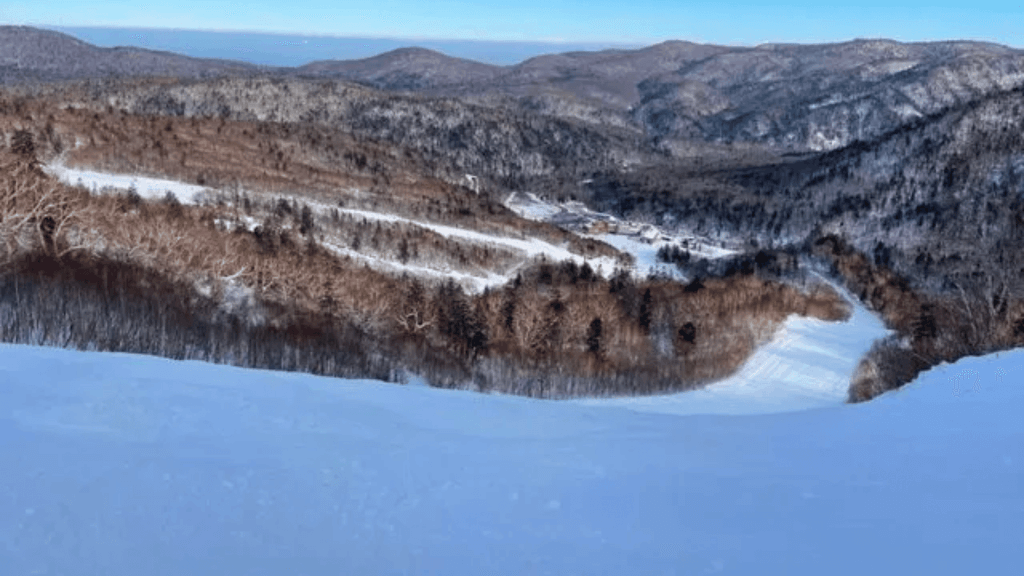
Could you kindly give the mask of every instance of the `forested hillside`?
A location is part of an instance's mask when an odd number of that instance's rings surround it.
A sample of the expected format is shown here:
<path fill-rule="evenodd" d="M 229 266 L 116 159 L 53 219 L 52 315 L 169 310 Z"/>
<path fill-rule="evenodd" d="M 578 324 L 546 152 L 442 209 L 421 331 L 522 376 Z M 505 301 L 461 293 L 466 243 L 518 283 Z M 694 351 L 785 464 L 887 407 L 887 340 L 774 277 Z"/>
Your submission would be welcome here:
<path fill-rule="evenodd" d="M 321 62 L 294 69 L 271 69 L 129 49 L 99 49 L 59 34 L 24 28 L 3 28 L 5 89 L 0 95 L 8 282 L 15 283 L 11 310 L 47 308 L 46 289 L 20 291 L 21 282 L 152 307 L 145 286 L 162 281 L 179 318 L 209 318 L 208 335 L 244 324 L 248 337 L 280 343 L 257 360 L 242 348 L 168 345 L 167 311 L 133 314 L 150 336 L 98 336 L 80 330 L 72 309 L 25 324 L 24 315 L 10 316 L 8 339 L 207 358 L 236 363 L 401 379 L 408 371 L 424 374 L 436 385 L 501 390 L 543 397 L 654 392 L 699 386 L 734 371 L 791 313 L 836 319 L 848 312 L 828 282 L 843 284 L 896 332 L 865 357 L 849 398 L 867 400 L 937 363 L 1024 344 L 1024 237 L 1024 61 L 1019 50 L 973 42 L 905 43 L 861 40 L 834 45 L 729 47 L 670 42 L 643 49 L 546 55 L 510 67 L 491 66 L 410 48 L 355 62 Z M 344 360 L 306 342 L 352 342 Z M 635 259 L 657 253 L 663 268 Z M 146 198 L 135 188 L 146 178 Z"/>
<path fill-rule="evenodd" d="M 51 90 L 31 100 L 16 96 L 0 102 L 0 124 L 11 137 L 4 158 L 5 340 L 91 349 L 135 351 L 253 366 L 402 380 L 408 372 L 425 375 L 433 385 L 499 391 L 543 397 L 655 393 L 700 386 L 733 372 L 790 313 L 838 320 L 849 313 L 845 302 L 829 287 L 746 274 L 681 283 L 672 279 L 635 277 L 629 270 L 630 258 L 598 240 L 518 217 L 485 193 L 437 178 L 429 147 L 405 147 L 302 118 L 249 119 L 137 109 L 115 83 L 106 100 L 124 108 L 97 105 L 102 84 L 87 100 L 80 85 Z M 63 173 L 92 178 L 96 170 L 118 173 L 134 170 L 169 181 L 167 194 L 144 199 L 132 188 L 114 190 L 57 178 Z M 239 117 L 274 109 L 294 111 L 286 99 L 250 100 L 238 94 Z M 136 93 L 177 94 L 178 82 L 130 83 Z M 190 84 L 189 105 L 206 111 L 212 98 L 205 84 Z M 431 105 L 398 99 L 409 109 L 394 122 L 412 122 Z M 298 92 L 317 85 L 263 80 L 251 85 Z M 184 199 L 171 190 L 174 180 L 202 190 Z M 226 81 L 214 81 L 210 90 L 221 95 Z M 486 152 L 467 146 L 484 159 Z"/>

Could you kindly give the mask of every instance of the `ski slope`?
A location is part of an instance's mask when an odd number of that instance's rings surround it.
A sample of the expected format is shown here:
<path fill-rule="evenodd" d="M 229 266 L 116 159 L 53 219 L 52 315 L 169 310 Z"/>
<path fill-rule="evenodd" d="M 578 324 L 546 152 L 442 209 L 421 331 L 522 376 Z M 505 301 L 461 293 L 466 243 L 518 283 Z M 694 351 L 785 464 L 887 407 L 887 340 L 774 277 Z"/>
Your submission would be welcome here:
<path fill-rule="evenodd" d="M 545 259 L 555 262 L 571 261 L 579 265 L 588 264 L 599 276 L 610 277 L 619 266 L 618 260 L 606 256 L 587 258 L 570 252 L 566 246 L 559 246 L 535 237 L 515 238 L 411 219 L 388 213 L 354 209 L 338 208 L 338 212 L 354 217 L 372 221 L 404 224 L 429 230 L 445 238 L 486 246 L 492 246 L 512 251 L 521 255 L 524 263 L 537 259 Z M 452 278 L 473 292 L 480 292 L 487 288 L 501 286 L 514 279 L 519 267 L 503 274 L 492 273 L 485 271 L 479 276 L 469 275 L 448 269 L 441 270 L 381 261 L 374 263 L 378 268 L 402 270 L 419 276 L 440 276 Z M 335 244 L 330 247 L 338 253 L 345 250 Z"/>
<path fill-rule="evenodd" d="M 609 275 L 618 264 L 613 258 L 601 257 L 587 260 L 567 249 L 536 238 L 513 238 L 466 229 L 410 219 L 390 213 L 365 210 L 340 208 L 306 200 L 309 205 L 317 207 L 323 212 L 335 210 L 342 214 L 374 222 L 407 224 L 432 231 L 444 237 L 485 245 L 492 245 L 521 252 L 528 259 L 544 257 L 557 262 L 571 260 L 579 264 L 589 261 L 594 268 L 607 269 Z M 59 164 L 46 165 L 45 170 L 59 180 L 70 185 L 81 185 L 94 192 L 110 189 L 122 191 L 134 188 L 141 197 L 149 199 L 163 199 L 168 192 L 175 195 L 180 202 L 190 204 L 197 203 L 199 195 L 210 188 L 178 181 L 65 167 Z"/>
<path fill-rule="evenodd" d="M 119 191 L 133 189 L 143 198 L 154 200 L 163 198 L 169 193 L 173 195 L 183 204 L 197 204 L 199 195 L 209 188 L 171 180 L 123 174 L 116 174 L 84 169 L 71 168 L 58 164 L 45 166 L 45 170 L 53 176 L 66 184 L 82 186 L 95 193 L 110 189 Z"/>
<path fill-rule="evenodd" d="M 425 574 L 461 575 L 874 574 L 1016 574 L 1024 563 L 1024 385 L 1024 351 L 966 360 L 927 372 L 918 382 L 866 404 L 757 415 L 683 415 L 640 412 L 615 405 L 590 405 L 249 370 L 139 356 L 0 345 L 0 574 L 77 576 Z"/>
<path fill-rule="evenodd" d="M 828 322 L 814 318 L 791 315 L 767 343 L 758 348 L 735 374 L 697 390 L 666 395 L 604 399 L 584 399 L 578 401 L 590 405 L 615 405 L 638 411 L 677 414 L 758 414 L 784 412 L 843 405 L 847 400 L 850 381 L 859 362 L 875 341 L 889 334 L 882 321 L 846 293 L 853 311 L 850 319 L 844 322 Z"/>
<path fill-rule="evenodd" d="M 425 266 L 419 266 L 370 256 L 334 243 L 323 241 L 323 245 L 334 254 L 364 263 L 378 270 L 382 270 L 397 274 L 408 274 L 415 277 L 424 278 L 451 279 L 461 286 L 469 293 L 479 293 L 490 287 L 502 286 L 510 280 L 509 276 L 494 273 L 481 269 L 476 270 L 477 274 L 466 273 L 446 266 L 432 268 Z"/>
<path fill-rule="evenodd" d="M 343 247 L 329 239 L 324 244 L 334 253 L 361 261 L 376 269 L 400 274 L 404 273 L 423 278 L 450 278 L 471 292 L 478 292 L 505 284 L 514 278 L 520 267 L 533 260 L 543 258 L 555 262 L 572 261 L 579 265 L 586 263 L 599 275 L 610 277 L 620 265 L 616 258 L 602 257 L 585 258 L 569 251 L 568 247 L 532 237 L 516 238 L 407 218 L 392 213 L 342 208 L 308 200 L 302 201 L 323 215 L 333 211 L 366 221 L 408 225 L 431 231 L 445 238 L 467 243 L 500 248 L 519 254 L 523 260 L 519 266 L 501 273 L 490 270 L 456 270 L 444 265 L 436 267 L 411 265 L 385 260 Z M 58 162 L 45 166 L 47 172 L 66 184 L 83 186 L 94 193 L 111 190 L 122 191 L 133 189 L 143 198 L 154 200 L 163 199 L 168 193 L 174 195 L 182 204 L 198 204 L 211 189 L 178 181 L 66 167 Z M 243 216 L 246 229 L 252 230 L 259 224 L 253 218 Z M 228 221 L 218 220 L 221 225 L 228 226 Z"/>

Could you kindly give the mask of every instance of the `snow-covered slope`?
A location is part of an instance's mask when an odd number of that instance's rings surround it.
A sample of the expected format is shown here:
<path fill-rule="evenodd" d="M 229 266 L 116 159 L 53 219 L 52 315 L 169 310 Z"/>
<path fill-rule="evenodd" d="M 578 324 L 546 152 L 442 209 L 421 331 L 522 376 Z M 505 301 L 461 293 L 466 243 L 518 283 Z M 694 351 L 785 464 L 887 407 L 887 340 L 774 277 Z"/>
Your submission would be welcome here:
<path fill-rule="evenodd" d="M 406 218 L 390 213 L 339 207 L 302 199 L 303 203 L 322 216 L 326 216 L 333 212 L 365 221 L 387 224 L 398 224 L 424 229 L 468 246 L 487 246 L 509 251 L 517 256 L 518 264 L 503 270 L 492 270 L 485 267 L 468 266 L 464 269 L 456 269 L 449 264 L 434 262 L 407 264 L 344 247 L 328 234 L 321 236 L 322 243 L 336 254 L 353 259 L 382 271 L 428 279 L 452 279 L 470 292 L 480 292 L 491 287 L 501 286 L 513 279 L 521 268 L 536 259 L 543 258 L 553 262 L 572 261 L 580 265 L 587 263 L 597 273 L 606 277 L 611 276 L 619 266 L 619 261 L 611 257 L 599 257 L 585 258 L 572 252 L 565 246 L 559 246 L 535 237 L 516 238 Z M 204 201 L 204 194 L 215 194 L 217 190 L 178 181 L 68 167 L 59 162 L 45 166 L 46 171 L 66 184 L 83 186 L 94 193 L 134 190 L 144 199 L 162 199 L 168 194 L 174 195 L 180 203 L 195 204 Z M 258 225 L 259 221 L 248 216 L 243 223 L 250 230 Z M 232 228 L 234 224 L 220 219 L 227 228 Z M 288 195 L 274 195 L 281 199 Z M 653 262 L 653 251 L 649 259 Z"/>
<path fill-rule="evenodd" d="M 783 412 L 841 405 L 846 402 L 850 381 L 861 358 L 867 353 L 874 341 L 889 334 L 881 320 L 847 295 L 853 309 L 851 317 L 847 322 L 830 322 L 808 317 L 790 316 L 769 342 L 759 348 L 734 375 L 698 390 L 670 395 L 578 400 L 584 404 L 621 406 L 640 411 L 679 414 L 753 414 Z"/>
<path fill-rule="evenodd" d="M 84 169 L 69 168 L 59 164 L 46 166 L 46 171 L 66 184 L 83 186 L 93 192 L 99 192 L 107 189 L 120 190 L 134 189 L 142 198 L 153 199 L 162 199 L 169 193 L 175 196 L 180 202 L 188 204 L 195 203 L 198 196 L 208 188 L 201 186 L 184 183 L 178 181 L 132 175 L 108 173 Z"/>
<path fill-rule="evenodd" d="M 587 405 L 255 371 L 129 355 L 85 353 L 5 345 L 0 353 L 0 574 L 100 575 L 575 574 L 831 574 L 1015 574 L 1024 563 L 1024 427 L 1019 416 L 1024 408 L 1024 351 L 970 360 L 924 373 L 919 382 L 867 404 L 754 416 L 682 416 Z"/>
<path fill-rule="evenodd" d="M 593 211 L 581 202 L 575 201 L 555 204 L 544 200 L 531 193 L 512 193 L 503 201 L 506 206 L 521 217 L 551 223 L 585 236 L 596 238 L 635 258 L 634 274 L 639 277 L 645 277 L 653 273 L 669 276 L 680 276 L 675 266 L 658 261 L 657 254 L 659 248 L 673 246 L 681 247 L 695 257 L 713 259 L 734 255 L 735 251 L 711 240 L 686 233 L 668 231 L 652 224 L 619 219 L 612 215 Z"/>
<path fill-rule="evenodd" d="M 363 220 L 405 224 L 429 230 L 445 238 L 454 239 L 469 243 L 506 249 L 520 255 L 523 263 L 542 258 L 555 262 L 572 261 L 579 265 L 586 263 L 598 274 L 606 277 L 611 276 L 618 266 L 617 260 L 610 257 L 585 258 L 571 252 L 565 246 L 557 246 L 549 242 L 536 238 L 516 238 L 479 232 L 472 230 L 410 219 L 386 213 L 351 209 L 338 209 L 338 212 Z M 395 268 L 419 276 L 439 275 L 451 277 L 471 291 L 478 292 L 490 287 L 502 286 L 514 278 L 518 267 L 504 274 L 489 273 L 485 271 L 478 271 L 475 276 L 448 269 L 436 269 L 406 266 L 393 262 L 381 262 L 380 266 L 387 268 Z M 336 251 L 344 253 L 343 249 L 335 245 L 330 247 Z"/>

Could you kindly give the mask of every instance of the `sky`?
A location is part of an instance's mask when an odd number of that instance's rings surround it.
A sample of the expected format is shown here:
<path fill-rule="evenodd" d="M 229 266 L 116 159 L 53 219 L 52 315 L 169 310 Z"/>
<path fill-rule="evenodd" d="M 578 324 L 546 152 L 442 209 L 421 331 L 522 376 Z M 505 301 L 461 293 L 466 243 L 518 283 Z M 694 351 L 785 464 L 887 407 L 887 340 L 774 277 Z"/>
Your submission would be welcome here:
<path fill-rule="evenodd" d="M 174 2 L 90 0 L 4 0 L 0 5 L 0 23 L 45 26 L 101 26 L 221 30 L 383 38 L 488 40 L 531 42 L 583 42 L 648 44 L 670 39 L 737 45 L 753 45 L 766 42 L 824 42 L 871 37 L 886 37 L 904 41 L 951 39 L 986 40 L 1024 48 L 1024 4 L 1020 0 L 963 2 L 956 1 L 794 0 L 767 4 L 745 0 L 725 2 L 674 0 L 522 0 L 511 2 L 455 0 L 252 0 L 178 0 Z"/>

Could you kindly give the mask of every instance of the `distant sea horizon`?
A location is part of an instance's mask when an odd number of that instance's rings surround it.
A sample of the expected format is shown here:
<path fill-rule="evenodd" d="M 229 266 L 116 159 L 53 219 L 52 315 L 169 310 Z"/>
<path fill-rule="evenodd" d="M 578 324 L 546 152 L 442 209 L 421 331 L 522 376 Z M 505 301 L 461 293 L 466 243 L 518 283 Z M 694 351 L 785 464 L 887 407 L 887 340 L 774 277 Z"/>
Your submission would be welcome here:
<path fill-rule="evenodd" d="M 317 60 L 346 60 L 366 58 L 404 47 L 420 47 L 438 51 L 450 56 L 499 65 L 512 65 L 543 54 L 610 49 L 635 49 L 643 46 L 638 44 L 559 42 L 525 42 L 503 41 L 385 38 L 367 38 L 249 32 L 107 27 L 80 27 L 46 26 L 47 29 L 65 33 L 99 47 L 131 46 L 148 49 L 173 52 L 193 57 L 237 60 L 265 66 L 300 66 Z"/>

